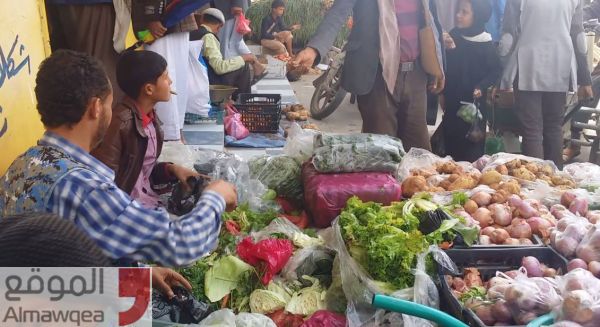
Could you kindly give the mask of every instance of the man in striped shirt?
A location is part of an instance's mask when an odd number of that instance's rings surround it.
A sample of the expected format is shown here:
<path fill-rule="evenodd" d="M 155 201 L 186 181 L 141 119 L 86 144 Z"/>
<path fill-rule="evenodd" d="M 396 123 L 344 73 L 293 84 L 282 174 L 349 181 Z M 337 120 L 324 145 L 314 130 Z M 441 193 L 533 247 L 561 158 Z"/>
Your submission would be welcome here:
<path fill-rule="evenodd" d="M 132 199 L 115 185 L 113 171 L 88 153 L 99 144 L 111 121 L 112 90 L 106 74 L 98 61 L 87 55 L 71 51 L 61 50 L 54 53 L 41 64 L 36 80 L 35 92 L 38 110 L 46 131 L 37 144 L 14 161 L 0 181 L 0 217 L 28 212 L 49 212 L 72 221 L 92 238 L 111 259 L 150 261 L 169 266 L 179 266 L 191 263 L 205 255 L 216 247 L 221 223 L 221 216 L 226 207 L 235 207 L 237 197 L 235 187 L 223 181 L 216 181 L 208 186 L 194 209 L 188 214 L 173 220 L 165 210 L 148 210 Z"/>

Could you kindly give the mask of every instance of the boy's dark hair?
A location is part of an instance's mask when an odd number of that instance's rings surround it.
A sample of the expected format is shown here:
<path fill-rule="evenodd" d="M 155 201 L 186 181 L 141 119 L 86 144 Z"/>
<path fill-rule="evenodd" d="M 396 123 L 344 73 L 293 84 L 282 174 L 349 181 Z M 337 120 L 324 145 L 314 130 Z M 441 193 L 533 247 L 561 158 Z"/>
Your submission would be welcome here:
<path fill-rule="evenodd" d="M 143 86 L 148 83 L 155 84 L 157 80 L 167 69 L 167 62 L 162 56 L 154 52 L 145 50 L 139 51 L 127 51 L 121 55 L 117 63 L 116 73 L 118 84 L 125 94 L 134 99 L 138 99 Z"/>
<path fill-rule="evenodd" d="M 35 93 L 37 102 L 37 108 L 44 126 L 54 128 L 65 125 L 71 126 L 80 122 L 85 112 L 90 99 L 96 97 L 104 100 L 111 92 L 111 85 L 101 63 L 90 55 L 69 50 L 58 50 L 42 62 L 36 77 Z"/>
<path fill-rule="evenodd" d="M 286 7 L 285 2 L 282 0 L 274 0 L 271 5 L 272 10 L 273 9 L 281 7 Z"/>
<path fill-rule="evenodd" d="M 206 14 L 206 13 L 202 15 L 202 22 L 208 24 L 210 24 L 219 25 L 223 23 L 217 18 L 209 14 Z"/>

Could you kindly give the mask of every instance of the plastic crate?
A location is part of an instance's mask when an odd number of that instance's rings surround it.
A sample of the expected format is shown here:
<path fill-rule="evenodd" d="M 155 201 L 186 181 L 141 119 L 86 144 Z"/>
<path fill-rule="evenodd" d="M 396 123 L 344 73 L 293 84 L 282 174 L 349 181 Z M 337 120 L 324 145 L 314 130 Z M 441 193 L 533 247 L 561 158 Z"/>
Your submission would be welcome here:
<path fill-rule="evenodd" d="M 490 249 L 458 249 L 446 252 L 456 265 L 459 271 L 459 276 L 463 275 L 464 268 L 473 267 L 478 269 L 484 281 L 494 277 L 497 271 L 507 271 L 517 269 L 521 266 L 522 257 L 531 256 L 536 257 L 541 263 L 545 264 L 549 267 L 556 269 L 561 274 L 566 273 L 567 261 L 555 251 L 549 247 L 537 248 L 532 248 Z M 459 301 L 453 294 L 444 276 L 449 274 L 445 269 L 439 268 L 439 277 L 441 290 L 440 295 L 447 311 L 457 318 L 474 327 L 487 327 L 475 314 L 472 310 L 464 308 Z"/>
<path fill-rule="evenodd" d="M 277 94 L 240 94 L 236 106 L 241 115 L 242 123 L 248 128 L 250 132 L 257 133 L 278 133 L 282 110 L 281 105 L 281 95 Z"/>
<path fill-rule="evenodd" d="M 447 251 L 451 251 L 457 249 L 492 249 L 525 248 L 546 247 L 543 241 L 539 236 L 534 234 L 531 239 L 533 244 L 531 245 L 487 245 L 473 244 L 470 248 L 465 245 L 456 245 L 452 248 Z"/>

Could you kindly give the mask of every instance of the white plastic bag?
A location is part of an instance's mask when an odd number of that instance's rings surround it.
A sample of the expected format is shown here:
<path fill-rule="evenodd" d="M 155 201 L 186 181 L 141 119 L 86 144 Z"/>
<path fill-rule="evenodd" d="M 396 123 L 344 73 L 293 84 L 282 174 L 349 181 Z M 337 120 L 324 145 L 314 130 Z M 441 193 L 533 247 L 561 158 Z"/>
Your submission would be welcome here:
<path fill-rule="evenodd" d="M 261 314 L 245 313 L 241 313 L 236 316 L 231 309 L 222 309 L 212 313 L 196 326 L 203 327 L 276 327 L 275 323 L 271 319 L 266 316 Z"/>
<path fill-rule="evenodd" d="M 600 188 L 600 166 L 590 163 L 572 163 L 564 167 L 563 171 L 570 176 L 576 182 L 578 187 L 587 188 Z"/>
<path fill-rule="evenodd" d="M 210 108 L 210 98 L 208 72 L 207 67 L 201 62 L 203 45 L 203 40 L 190 41 L 189 61 L 188 97 L 186 112 L 200 115 L 207 118 Z"/>
<path fill-rule="evenodd" d="M 314 140 L 316 135 L 321 133 L 317 131 L 308 129 L 302 129 L 299 124 L 293 123 L 288 131 L 288 138 L 283 150 L 286 155 L 292 157 L 301 164 L 311 158 L 314 152 Z"/>

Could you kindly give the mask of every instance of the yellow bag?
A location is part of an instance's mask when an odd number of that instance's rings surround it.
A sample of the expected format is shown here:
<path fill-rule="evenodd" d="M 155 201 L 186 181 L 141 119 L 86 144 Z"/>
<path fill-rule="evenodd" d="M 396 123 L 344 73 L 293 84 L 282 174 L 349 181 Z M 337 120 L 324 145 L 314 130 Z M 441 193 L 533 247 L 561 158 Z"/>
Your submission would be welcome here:
<path fill-rule="evenodd" d="M 428 0 L 424 0 L 423 3 L 425 25 L 419 32 L 419 38 L 421 54 L 420 57 L 422 67 L 425 72 L 430 75 L 441 78 L 443 75 L 442 66 L 437 55 L 436 38 L 433 28 L 430 13 Z"/>

